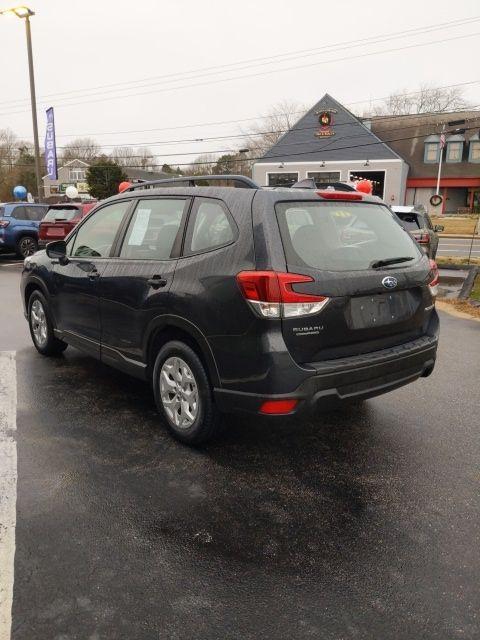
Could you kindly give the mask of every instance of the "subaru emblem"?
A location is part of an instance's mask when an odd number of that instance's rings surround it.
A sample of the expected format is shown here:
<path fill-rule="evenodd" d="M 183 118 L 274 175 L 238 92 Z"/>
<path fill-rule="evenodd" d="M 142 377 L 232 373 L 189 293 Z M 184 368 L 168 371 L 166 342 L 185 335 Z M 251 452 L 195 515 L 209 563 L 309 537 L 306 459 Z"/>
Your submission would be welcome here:
<path fill-rule="evenodd" d="M 397 279 L 395 277 L 391 276 L 386 276 L 388 277 L 383 278 L 382 283 L 384 287 L 388 289 L 392 289 L 396 287 L 398 283 Z"/>

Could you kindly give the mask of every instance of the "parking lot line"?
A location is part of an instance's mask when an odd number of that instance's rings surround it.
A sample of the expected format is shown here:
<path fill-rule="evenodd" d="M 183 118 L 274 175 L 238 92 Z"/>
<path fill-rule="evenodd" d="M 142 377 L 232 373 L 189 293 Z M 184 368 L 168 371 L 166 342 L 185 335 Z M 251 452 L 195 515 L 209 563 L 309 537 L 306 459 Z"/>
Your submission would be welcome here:
<path fill-rule="evenodd" d="M 10 640 L 11 634 L 11 619 L 14 573 L 16 508 L 17 461 L 16 442 L 16 365 L 14 352 L 0 352 L 0 640 Z"/>

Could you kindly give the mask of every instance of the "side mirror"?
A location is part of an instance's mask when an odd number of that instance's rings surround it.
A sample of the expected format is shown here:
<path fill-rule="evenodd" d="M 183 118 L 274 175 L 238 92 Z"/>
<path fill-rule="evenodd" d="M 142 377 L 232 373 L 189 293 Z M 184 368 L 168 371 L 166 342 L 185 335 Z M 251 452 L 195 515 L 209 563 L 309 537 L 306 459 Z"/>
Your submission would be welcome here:
<path fill-rule="evenodd" d="M 434 231 L 437 232 L 443 232 L 444 230 L 444 225 L 435 225 L 434 227 Z"/>
<path fill-rule="evenodd" d="M 69 261 L 67 255 L 67 246 L 65 240 L 59 240 L 48 243 L 46 247 L 46 252 L 47 256 L 55 260 L 58 260 L 61 265 L 66 265 Z"/>

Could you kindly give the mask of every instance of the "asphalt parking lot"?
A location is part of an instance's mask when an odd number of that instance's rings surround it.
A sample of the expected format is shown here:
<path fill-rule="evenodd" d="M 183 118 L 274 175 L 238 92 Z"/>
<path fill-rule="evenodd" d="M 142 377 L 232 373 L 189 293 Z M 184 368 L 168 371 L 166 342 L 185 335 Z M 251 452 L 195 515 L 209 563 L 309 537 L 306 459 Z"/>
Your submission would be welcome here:
<path fill-rule="evenodd" d="M 1 327 L 0 350 L 15 352 L 17 409 L 15 438 L 18 461 L 12 631 L 14 640 L 193 639 L 406 639 L 475 639 L 480 637 L 480 553 L 480 441 L 478 411 L 480 384 L 480 323 L 442 314 L 439 359 L 433 375 L 387 395 L 303 422 L 285 420 L 274 424 L 248 417 L 228 418 L 223 437 L 200 452 L 183 447 L 159 429 L 151 393 L 145 385 L 101 365 L 71 348 L 60 359 L 43 359 L 32 347 L 17 292 L 21 266 L 0 264 Z"/>

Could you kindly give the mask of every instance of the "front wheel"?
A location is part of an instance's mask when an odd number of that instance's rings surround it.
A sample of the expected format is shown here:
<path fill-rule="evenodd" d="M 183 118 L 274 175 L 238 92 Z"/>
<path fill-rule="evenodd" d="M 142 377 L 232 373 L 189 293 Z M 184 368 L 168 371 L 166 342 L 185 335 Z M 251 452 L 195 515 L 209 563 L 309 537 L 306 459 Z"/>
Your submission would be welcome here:
<path fill-rule="evenodd" d="M 153 376 L 153 385 L 156 404 L 165 424 L 174 437 L 184 443 L 194 446 L 204 444 L 217 433 L 219 426 L 219 416 L 213 401 L 212 390 L 206 371 L 201 361 L 193 349 L 181 341 L 170 341 L 160 349 L 155 362 Z"/>
<path fill-rule="evenodd" d="M 38 245 L 37 241 L 34 237 L 28 236 L 24 236 L 18 240 L 16 247 L 16 252 L 17 256 L 24 259 L 29 256 L 34 254 L 38 249 Z"/>
<path fill-rule="evenodd" d="M 39 291 L 34 291 L 30 297 L 28 307 L 28 318 L 30 331 L 33 343 L 39 353 L 46 356 L 60 355 L 69 345 L 55 337 L 46 299 Z"/>

